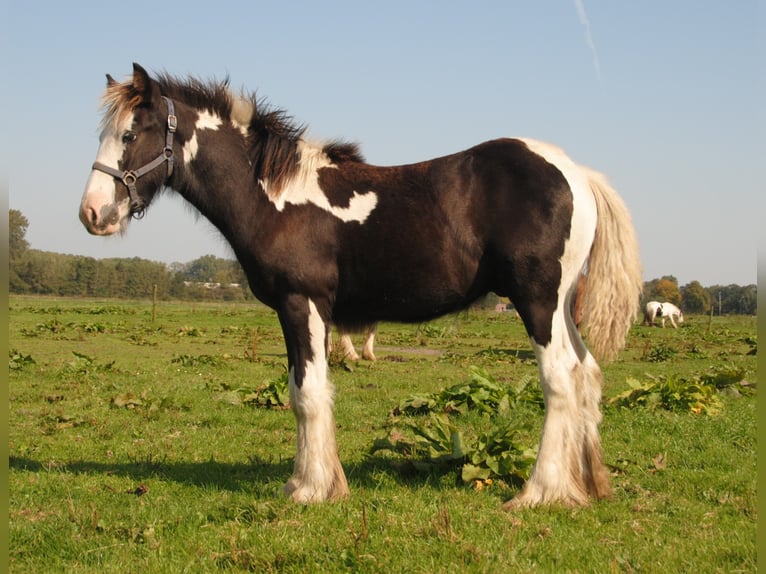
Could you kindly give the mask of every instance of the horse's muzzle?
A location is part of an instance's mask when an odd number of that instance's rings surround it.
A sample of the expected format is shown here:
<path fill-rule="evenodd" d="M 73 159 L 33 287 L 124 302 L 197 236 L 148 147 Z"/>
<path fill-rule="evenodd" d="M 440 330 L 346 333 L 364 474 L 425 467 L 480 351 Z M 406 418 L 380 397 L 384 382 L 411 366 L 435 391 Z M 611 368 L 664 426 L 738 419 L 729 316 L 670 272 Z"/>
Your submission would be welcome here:
<path fill-rule="evenodd" d="M 88 204 L 87 202 L 83 202 L 80 209 L 79 216 L 80 220 L 83 224 L 88 232 L 94 235 L 111 235 L 121 229 L 119 207 L 115 204 L 104 205 L 99 208 Z"/>

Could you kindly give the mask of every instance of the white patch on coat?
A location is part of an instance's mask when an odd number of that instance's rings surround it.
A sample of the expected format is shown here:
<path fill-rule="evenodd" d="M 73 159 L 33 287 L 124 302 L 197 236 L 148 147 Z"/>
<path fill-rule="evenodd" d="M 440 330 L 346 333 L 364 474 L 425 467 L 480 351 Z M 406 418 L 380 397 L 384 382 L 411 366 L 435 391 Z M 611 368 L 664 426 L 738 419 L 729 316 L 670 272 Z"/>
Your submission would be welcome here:
<path fill-rule="evenodd" d="M 521 138 L 529 149 L 556 167 L 563 175 L 567 181 L 573 196 L 573 204 L 572 227 L 561 259 L 562 269 L 572 269 L 577 273 L 581 272 L 584 262 L 569 261 L 573 256 L 581 257 L 583 253 L 588 253 L 593 242 L 597 217 L 596 205 L 586 171 L 572 160 L 562 149 L 555 145 L 531 139 Z M 568 282 L 569 278 L 562 277 L 562 288 L 567 291 L 570 286 Z M 564 300 L 560 295 L 559 301 L 563 304 Z"/>
<path fill-rule="evenodd" d="M 349 202 L 349 207 L 332 206 L 318 183 L 318 170 L 322 168 L 338 169 L 329 159 L 319 146 L 300 141 L 298 145 L 299 161 L 298 173 L 286 183 L 276 197 L 269 193 L 269 183 L 266 179 L 259 181 L 269 198 L 279 211 L 283 211 L 286 204 L 303 205 L 310 203 L 326 211 L 344 222 L 355 222 L 364 223 L 377 205 L 377 194 L 370 190 L 362 194 L 355 191 Z"/>
<path fill-rule="evenodd" d="M 189 141 L 186 142 L 183 148 L 184 160 L 188 162 L 192 161 L 197 155 L 199 148 L 197 137 L 197 132 L 201 130 L 218 130 L 223 122 L 219 117 L 206 111 L 201 111 L 195 125 L 193 134 Z"/>

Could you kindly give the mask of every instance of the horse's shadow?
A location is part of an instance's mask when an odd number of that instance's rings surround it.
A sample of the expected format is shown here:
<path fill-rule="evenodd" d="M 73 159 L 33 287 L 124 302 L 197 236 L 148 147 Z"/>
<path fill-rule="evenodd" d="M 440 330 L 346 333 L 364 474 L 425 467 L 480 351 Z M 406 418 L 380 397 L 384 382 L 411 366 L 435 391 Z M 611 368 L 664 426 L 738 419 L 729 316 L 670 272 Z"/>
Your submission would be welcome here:
<path fill-rule="evenodd" d="M 269 483 L 284 477 L 289 477 L 292 466 L 292 460 L 263 463 L 249 463 L 223 462 L 212 460 L 201 462 L 170 462 L 159 460 L 140 462 L 103 462 L 80 460 L 75 460 L 60 464 L 58 468 L 72 475 L 113 476 L 125 478 L 138 483 L 155 478 L 187 485 L 216 489 L 234 492 L 246 490 L 246 485 L 255 481 Z M 26 471 L 35 473 L 52 470 L 50 466 L 33 459 L 10 456 L 9 467 L 11 471 Z"/>
<path fill-rule="evenodd" d="M 277 461 L 223 462 L 212 460 L 201 462 L 170 462 L 160 461 L 138 462 L 102 462 L 78 460 L 62 464 L 58 468 L 72 475 L 115 476 L 130 480 L 132 485 L 155 479 L 170 481 L 184 485 L 231 492 L 244 492 L 261 491 L 260 485 L 270 490 L 281 491 L 281 487 L 292 474 L 293 459 L 281 459 Z M 459 483 L 459 477 L 454 467 L 435 467 L 425 472 L 416 470 L 411 465 L 398 463 L 382 457 L 368 456 L 364 460 L 343 465 L 352 491 L 356 489 L 375 490 L 379 487 L 382 475 L 387 479 L 392 479 L 405 488 L 420 489 L 426 484 L 438 491 L 451 488 L 451 482 L 444 479 L 451 474 L 455 475 L 453 487 Z M 36 473 L 51 470 L 51 466 L 29 458 L 10 456 L 9 461 L 9 470 Z"/>

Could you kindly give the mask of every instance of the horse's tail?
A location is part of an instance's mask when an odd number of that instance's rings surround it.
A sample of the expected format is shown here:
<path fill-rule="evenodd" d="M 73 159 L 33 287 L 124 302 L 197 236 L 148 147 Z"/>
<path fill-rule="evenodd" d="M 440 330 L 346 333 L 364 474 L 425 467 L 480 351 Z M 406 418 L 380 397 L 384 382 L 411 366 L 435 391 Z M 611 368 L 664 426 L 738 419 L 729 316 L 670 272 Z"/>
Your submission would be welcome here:
<path fill-rule="evenodd" d="M 611 360 L 624 347 L 627 334 L 639 311 L 639 301 L 643 286 L 642 271 L 636 234 L 627 207 L 603 175 L 587 168 L 583 168 L 589 182 L 597 208 L 597 220 L 595 234 L 589 257 L 587 274 L 582 292 L 582 327 L 591 352 L 600 360 Z"/>

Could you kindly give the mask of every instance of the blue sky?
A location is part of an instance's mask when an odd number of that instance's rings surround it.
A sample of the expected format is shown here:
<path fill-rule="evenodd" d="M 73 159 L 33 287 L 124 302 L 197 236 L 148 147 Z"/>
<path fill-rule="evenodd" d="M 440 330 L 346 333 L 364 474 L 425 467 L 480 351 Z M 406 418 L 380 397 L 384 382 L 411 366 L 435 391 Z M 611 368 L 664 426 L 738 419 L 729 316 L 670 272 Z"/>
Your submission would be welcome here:
<path fill-rule="evenodd" d="M 135 60 L 151 71 L 220 79 L 229 75 L 232 87 L 254 91 L 309 126 L 310 137 L 357 140 L 369 162 L 384 165 L 417 161 L 457 151 L 494 137 L 526 136 L 561 145 L 575 160 L 605 173 L 628 204 L 638 233 L 646 279 L 674 274 L 682 285 L 696 279 L 705 285 L 757 283 L 757 229 L 762 215 L 766 150 L 764 42 L 765 7 L 757 2 L 668 1 L 626 2 L 580 0 L 467 2 L 431 1 L 217 2 L 136 0 L 131 2 L 42 2 L 12 0 L 6 25 L 7 80 L 3 87 L 6 108 L 5 151 L 0 159 L 0 173 L 8 173 L 10 208 L 20 210 L 29 220 L 27 239 L 35 249 L 100 257 L 137 257 L 166 262 L 187 262 L 206 254 L 231 257 L 218 232 L 170 193 L 159 198 L 142 221 L 134 221 L 125 237 L 101 238 L 88 236 L 77 217 L 78 204 L 98 145 L 99 102 L 107 73 L 124 78 Z"/>

